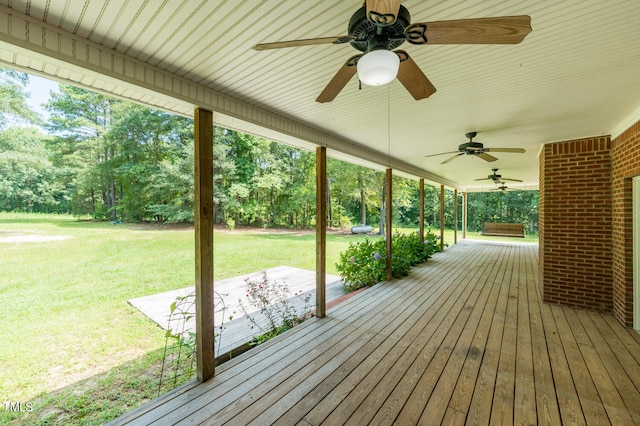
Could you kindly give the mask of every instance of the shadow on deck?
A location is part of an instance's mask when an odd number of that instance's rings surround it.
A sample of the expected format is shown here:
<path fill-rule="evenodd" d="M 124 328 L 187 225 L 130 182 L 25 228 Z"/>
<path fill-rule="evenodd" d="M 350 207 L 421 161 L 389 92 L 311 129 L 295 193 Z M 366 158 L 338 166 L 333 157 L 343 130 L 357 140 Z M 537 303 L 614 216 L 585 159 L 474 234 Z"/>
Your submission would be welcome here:
<path fill-rule="evenodd" d="M 640 424 L 640 334 L 623 327 L 610 315 L 541 303 L 537 285 L 537 245 L 463 241 L 416 268 L 404 279 L 381 283 L 328 310 L 326 319 L 313 318 L 268 342 L 216 368 L 216 377 L 204 383 L 190 382 L 120 418 L 112 424 L 177 424 L 280 424 L 284 425 L 361 424 L 569 424 Z"/>

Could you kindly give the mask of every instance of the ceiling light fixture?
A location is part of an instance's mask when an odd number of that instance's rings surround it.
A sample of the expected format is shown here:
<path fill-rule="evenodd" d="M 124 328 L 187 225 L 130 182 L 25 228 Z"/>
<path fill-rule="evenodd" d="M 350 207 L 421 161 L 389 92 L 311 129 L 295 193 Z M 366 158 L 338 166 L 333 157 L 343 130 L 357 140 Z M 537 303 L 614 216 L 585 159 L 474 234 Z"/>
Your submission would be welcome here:
<path fill-rule="evenodd" d="M 357 63 L 357 69 L 358 77 L 363 84 L 371 86 L 381 86 L 389 83 L 396 78 L 399 68 L 400 60 L 397 54 L 392 51 L 380 49 L 368 52 L 359 59 Z"/>

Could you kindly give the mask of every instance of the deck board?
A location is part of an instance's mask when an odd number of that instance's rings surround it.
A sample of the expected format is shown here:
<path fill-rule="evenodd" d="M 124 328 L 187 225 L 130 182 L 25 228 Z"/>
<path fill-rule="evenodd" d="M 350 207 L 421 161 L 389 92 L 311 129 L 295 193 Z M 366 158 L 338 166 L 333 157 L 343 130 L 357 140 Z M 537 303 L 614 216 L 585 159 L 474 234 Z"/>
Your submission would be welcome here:
<path fill-rule="evenodd" d="M 578 398 L 587 424 L 610 424 L 607 414 L 592 377 L 589 372 L 587 364 L 583 356 L 569 323 L 566 318 L 565 313 L 562 307 L 555 305 L 550 308 L 555 320 L 568 364 L 572 379 L 575 385 Z"/>
<path fill-rule="evenodd" d="M 611 315 L 542 304 L 537 283 L 537 245 L 463 241 L 417 267 L 406 278 L 379 284 L 326 311 L 328 317 L 311 319 L 292 330 L 217 367 L 214 379 L 202 384 L 190 383 L 116 420 L 112 424 L 275 424 L 286 425 L 355 424 L 540 424 L 640 424 L 640 339 L 635 331 L 623 328 Z"/>

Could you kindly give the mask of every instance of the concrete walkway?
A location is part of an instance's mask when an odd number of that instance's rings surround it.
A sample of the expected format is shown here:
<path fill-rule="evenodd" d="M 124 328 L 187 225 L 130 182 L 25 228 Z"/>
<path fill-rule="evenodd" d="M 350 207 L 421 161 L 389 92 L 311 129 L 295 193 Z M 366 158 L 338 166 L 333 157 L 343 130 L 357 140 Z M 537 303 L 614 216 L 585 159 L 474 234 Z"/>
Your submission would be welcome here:
<path fill-rule="evenodd" d="M 264 271 L 268 280 L 280 284 L 286 284 L 292 297 L 288 300 L 298 313 L 303 314 L 304 300 L 309 295 L 309 309 L 315 308 L 315 271 L 311 271 L 287 266 L 281 266 L 265 270 L 214 282 L 216 294 L 215 307 L 215 323 L 218 328 L 216 340 L 216 356 L 226 353 L 252 340 L 253 337 L 263 334 L 260 328 L 255 328 L 249 319 L 244 316 L 239 303 L 241 299 L 246 307 L 246 279 L 260 280 Z M 165 330 L 171 329 L 173 333 L 186 333 L 195 330 L 194 318 L 184 321 L 185 317 L 194 316 L 193 297 L 186 297 L 195 291 L 194 286 L 133 299 L 127 302 L 135 307 Z M 327 274 L 327 303 L 346 294 L 342 287 L 340 277 Z M 257 310 L 248 314 L 260 325 L 266 324 L 266 320 Z M 179 298 L 185 299 L 177 304 L 176 312 L 182 310 L 185 314 L 170 316 L 171 304 Z M 293 296 L 296 292 L 300 296 Z"/>

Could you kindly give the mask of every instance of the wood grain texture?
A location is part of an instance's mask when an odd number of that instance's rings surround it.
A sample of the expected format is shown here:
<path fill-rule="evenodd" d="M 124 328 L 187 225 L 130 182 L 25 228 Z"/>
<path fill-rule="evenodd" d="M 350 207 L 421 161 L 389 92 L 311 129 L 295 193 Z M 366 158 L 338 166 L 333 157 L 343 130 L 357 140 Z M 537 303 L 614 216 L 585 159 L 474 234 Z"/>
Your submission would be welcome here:
<path fill-rule="evenodd" d="M 195 280 L 196 292 L 196 343 L 197 377 L 199 381 L 205 382 L 214 376 L 215 357 L 214 342 L 215 329 L 214 322 L 214 292 L 213 285 L 214 279 L 213 260 L 213 115 L 211 111 L 197 108 L 194 114 L 194 159 L 195 187 L 194 191 L 195 223 L 195 252 L 196 274 Z"/>
<path fill-rule="evenodd" d="M 386 277 L 387 281 L 392 280 L 392 244 L 393 234 L 392 230 L 393 222 L 393 189 L 392 180 L 393 173 L 391 168 L 387 168 L 385 176 L 385 218 L 386 224 L 385 228 L 386 250 L 387 257 L 386 258 Z"/>
<path fill-rule="evenodd" d="M 327 37 L 307 39 L 294 40 L 275 42 L 256 44 L 258 45 L 253 46 L 253 50 L 264 50 L 306 46 L 335 43 L 348 38 L 349 37 L 343 36 L 337 36 L 335 37 Z"/>
<path fill-rule="evenodd" d="M 317 147 L 316 150 L 316 317 L 321 318 L 325 317 L 326 305 L 326 239 L 327 217 L 327 176 L 326 172 L 327 156 L 326 147 Z"/>
<path fill-rule="evenodd" d="M 381 16 L 393 16 L 393 18 L 386 21 L 390 24 L 394 23 L 397 17 L 401 2 L 401 0 L 366 0 L 365 3 L 366 11 L 366 15 L 368 19 L 372 19 L 372 13 L 375 18 L 376 15 Z"/>
<path fill-rule="evenodd" d="M 423 23 L 414 23 L 407 28 L 406 32 L 410 32 L 421 26 L 426 26 L 426 44 L 519 44 L 531 30 L 531 18 L 525 15 L 520 16 L 496 17 L 427 22 Z"/>
<path fill-rule="evenodd" d="M 353 77 L 357 71 L 356 65 L 357 61 L 362 55 L 355 55 L 347 60 L 330 81 L 320 94 L 315 102 L 324 103 L 333 101 L 340 92 Z"/>
<path fill-rule="evenodd" d="M 468 214 L 467 203 L 467 193 L 465 190 L 462 195 L 462 239 L 466 239 L 467 221 Z"/>
<path fill-rule="evenodd" d="M 542 304 L 537 285 L 537 245 L 463 240 L 415 268 L 406 278 L 377 284 L 329 310 L 323 319 L 315 318 L 217 367 L 215 377 L 203 384 L 192 383 L 117 420 L 113 424 L 179 423 L 184 424 L 246 424 L 309 425 L 332 424 L 356 425 L 425 424 L 633 424 L 638 422 L 640 367 L 640 342 L 611 316 Z"/>
<path fill-rule="evenodd" d="M 397 78 L 405 88 L 412 96 L 415 100 L 419 100 L 427 98 L 436 92 L 436 89 L 423 72 L 408 54 L 404 51 L 395 51 L 401 59 L 399 67 Z"/>
<path fill-rule="evenodd" d="M 423 177 L 419 181 L 419 228 L 420 242 L 424 244 L 425 228 L 425 205 L 424 207 L 425 199 L 425 182 Z"/>
<path fill-rule="evenodd" d="M 453 200 L 454 200 L 453 204 L 454 212 L 454 244 L 456 244 L 458 239 L 458 219 L 459 209 L 458 200 L 459 202 L 458 195 L 458 189 L 454 189 L 454 196 Z"/>
<path fill-rule="evenodd" d="M 440 242 L 440 247 L 441 251 L 444 251 L 444 231 L 445 209 L 445 189 L 444 185 L 441 185 L 440 188 Z"/>

